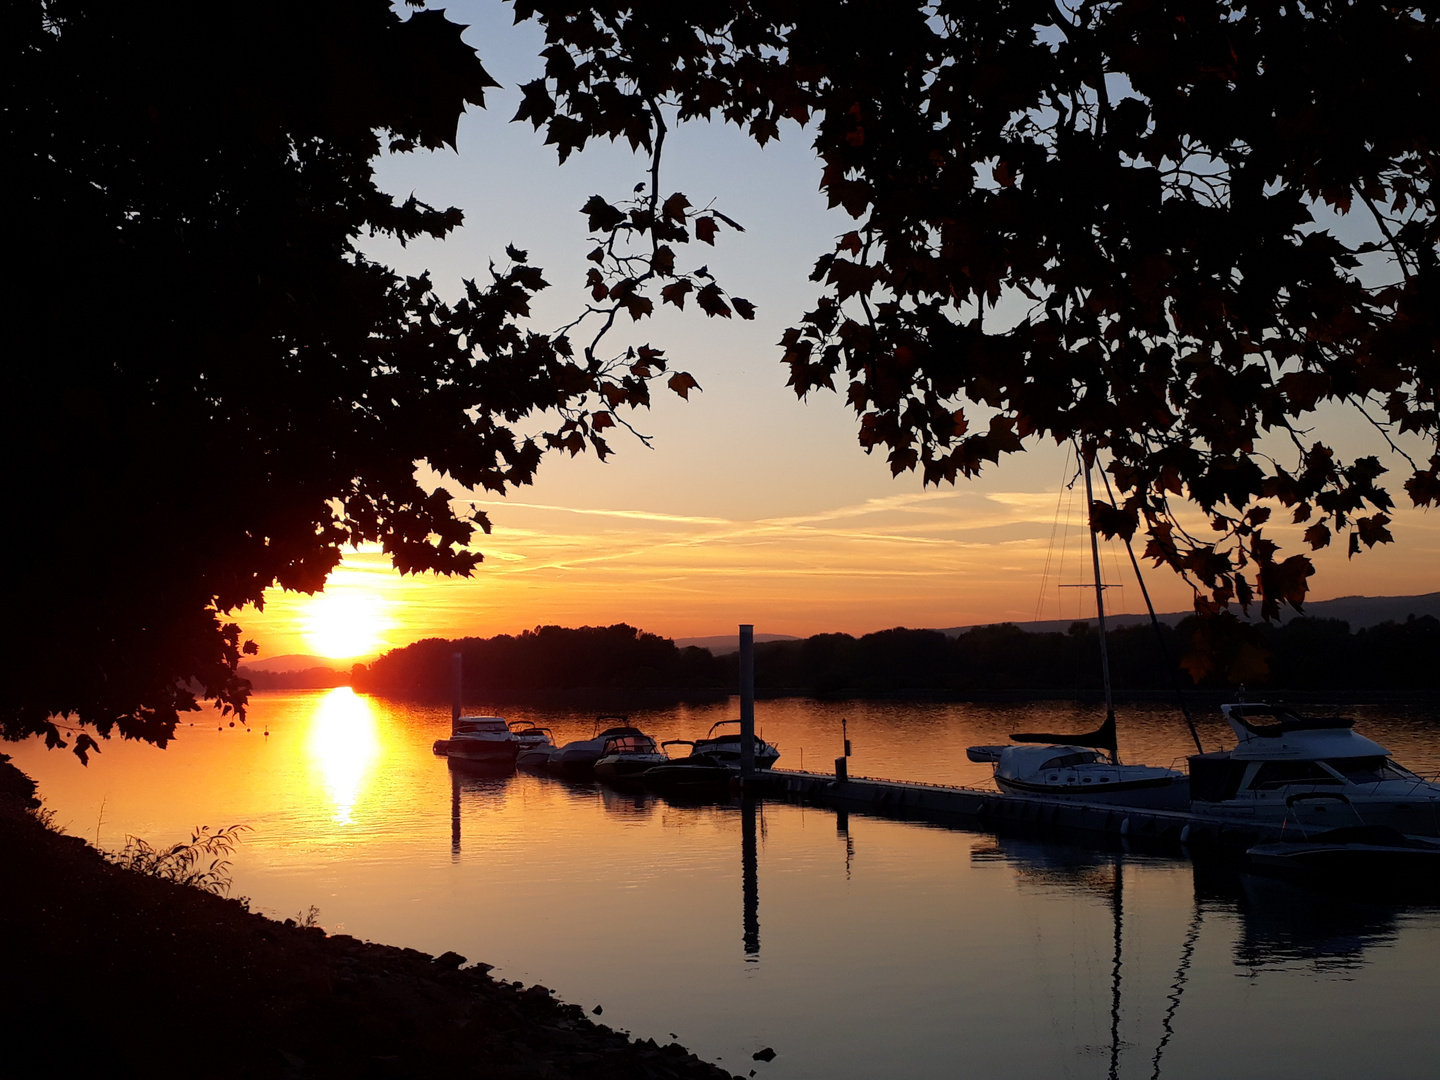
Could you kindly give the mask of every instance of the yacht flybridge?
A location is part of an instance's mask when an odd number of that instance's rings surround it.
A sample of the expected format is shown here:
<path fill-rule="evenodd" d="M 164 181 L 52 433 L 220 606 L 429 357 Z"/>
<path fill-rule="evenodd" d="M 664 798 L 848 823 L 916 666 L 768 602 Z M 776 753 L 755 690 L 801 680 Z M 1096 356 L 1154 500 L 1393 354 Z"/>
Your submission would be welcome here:
<path fill-rule="evenodd" d="M 1354 731 L 1352 719 L 1340 717 L 1302 717 L 1284 707 L 1244 703 L 1220 706 L 1238 741 L 1235 749 L 1190 757 L 1191 811 L 1199 815 L 1309 831 L 1361 826 L 1387 827 L 1412 836 L 1440 836 L 1440 785 L 1422 778 L 1394 762 L 1387 749 Z"/>

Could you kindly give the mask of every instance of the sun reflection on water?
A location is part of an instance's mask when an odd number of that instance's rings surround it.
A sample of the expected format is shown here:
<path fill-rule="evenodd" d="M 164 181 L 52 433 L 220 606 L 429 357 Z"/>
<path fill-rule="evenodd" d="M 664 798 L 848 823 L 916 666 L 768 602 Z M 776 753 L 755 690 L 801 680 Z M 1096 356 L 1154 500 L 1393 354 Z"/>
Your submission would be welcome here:
<path fill-rule="evenodd" d="M 311 717 L 307 746 L 313 765 L 319 773 L 334 809 L 334 822 L 343 825 L 351 824 L 354 807 L 371 780 L 381 748 L 378 723 L 369 698 L 355 694 L 350 687 L 337 687 L 320 698 Z"/>

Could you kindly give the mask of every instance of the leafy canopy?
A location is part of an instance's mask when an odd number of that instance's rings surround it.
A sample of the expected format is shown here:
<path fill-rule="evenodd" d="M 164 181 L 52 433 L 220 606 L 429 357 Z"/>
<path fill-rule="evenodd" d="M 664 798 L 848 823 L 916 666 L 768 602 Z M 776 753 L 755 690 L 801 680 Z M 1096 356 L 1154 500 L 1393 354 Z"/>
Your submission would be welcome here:
<path fill-rule="evenodd" d="M 375 186 L 371 165 L 381 152 L 453 146 L 459 115 L 495 85 L 444 13 L 421 11 L 404 20 L 383 0 L 317 0 L 176 8 L 135 1 L 25 0 L 3 8 L 4 159 L 20 204 L 9 225 L 12 281 L 4 367 L 5 563 L 13 573 L 0 679 L 0 734 L 64 742 L 55 717 L 163 745 L 199 696 L 242 710 L 249 687 L 236 673 L 242 638 L 227 612 L 262 600 L 266 587 L 319 590 L 346 545 L 380 542 L 402 572 L 469 573 L 481 557 L 466 547 L 484 515 L 454 513 L 448 491 L 419 486 L 419 463 L 468 487 L 498 492 L 530 481 L 545 449 L 608 451 L 603 432 L 623 422 L 619 410 L 649 404 L 650 384 L 668 371 L 659 349 L 602 355 L 598 331 L 577 349 L 569 327 L 548 335 L 525 327 L 531 297 L 547 283 L 514 246 L 452 305 L 440 301 L 426 277 L 402 278 L 356 249 L 362 235 L 443 237 L 462 222 L 460 211 L 393 199 Z M 668 385 L 683 396 L 697 384 L 685 372 L 669 372 Z M 687 211 L 674 204 L 664 214 L 669 234 L 681 230 Z M 725 302 L 711 282 L 696 297 L 716 311 Z M 73 746 L 83 756 L 96 742 L 81 728 Z M 637 302 L 619 286 L 607 291 L 634 313 Z"/>
<path fill-rule="evenodd" d="M 1436 447 L 1440 287 L 1434 183 L 1440 166 L 1440 15 L 1432 5 L 1361 0 L 1084 0 L 940 0 L 713 0 L 681 6 L 657 0 L 585 5 L 515 0 L 517 19 L 537 18 L 547 30 L 546 76 L 526 87 L 521 115 L 545 126 L 562 159 L 594 136 L 624 137 L 659 154 L 662 112 L 730 121 L 764 144 L 789 120 L 811 126 L 827 199 L 855 221 L 814 267 L 826 294 L 782 338 L 795 392 L 840 390 L 858 415 L 862 445 L 885 452 L 895 473 L 918 469 L 928 483 L 970 476 L 1039 435 L 1078 443 L 1088 461 L 1100 458 L 1119 487 L 1119 505 L 1093 504 L 1092 519 L 1108 535 L 1149 532 L 1148 555 L 1191 580 L 1202 612 L 1258 600 L 1266 618 L 1303 601 L 1312 567 L 1305 555 L 1283 556 L 1264 528 L 1277 508 L 1299 523 L 1312 550 L 1345 532 L 1350 553 L 1388 540 L 1390 499 L 1377 457 L 1344 460 L 1312 431 L 1318 409 L 1348 405 L 1392 443 Z M 1440 454 L 1421 458 L 1402 482 L 1417 506 L 1440 499 Z M 1187 506 L 1202 510 L 1213 531 L 1197 535 L 1180 521 Z"/>
<path fill-rule="evenodd" d="M 1107 534 L 1149 533 L 1148 555 L 1192 580 L 1202 610 L 1259 600 L 1265 616 L 1304 601 L 1311 564 L 1265 535 L 1276 508 L 1305 524 L 1312 549 L 1343 533 L 1351 551 L 1388 540 L 1390 499 L 1377 458 L 1344 459 L 1311 432 L 1318 409 L 1352 406 L 1401 446 L 1437 441 L 1437 127 L 1440 123 L 1440 29 L 1429 6 L 1363 0 L 1116 0 L 1067 6 L 1054 0 L 714 0 L 576 4 L 514 0 L 516 17 L 543 25 L 545 74 L 524 87 L 520 112 L 565 159 L 595 138 L 624 139 L 649 155 L 649 175 L 627 199 L 590 198 L 589 301 L 572 324 L 548 334 L 524 326 L 530 297 L 547 283 L 516 247 L 453 304 L 358 253 L 361 235 L 446 236 L 462 215 L 380 193 L 370 167 L 379 152 L 453 145 L 458 116 L 494 83 L 440 11 L 400 16 L 381 0 L 168 9 L 131 1 L 21 0 L 4 10 L 4 155 L 22 202 L 11 228 L 15 280 L 4 378 L 13 626 L 0 677 L 0 731 L 62 739 L 53 714 L 163 743 L 198 694 L 242 708 L 239 629 L 224 616 L 271 586 L 317 590 L 347 543 L 381 542 L 402 571 L 470 572 L 480 557 L 465 546 L 484 516 L 456 517 L 447 493 L 417 485 L 416 464 L 491 492 L 529 481 L 545 449 L 609 451 L 604 435 L 661 380 L 683 397 L 696 385 L 653 347 L 606 353 L 606 333 L 665 304 L 749 319 L 754 307 L 678 256 L 684 243 L 712 244 L 734 220 L 661 187 L 664 138 L 674 122 L 719 117 L 763 144 L 790 124 L 810 127 L 828 200 L 854 220 L 814 269 L 826 293 L 780 342 L 796 393 L 837 389 L 858 414 L 861 443 L 932 483 L 971 475 L 1037 436 L 1073 441 L 1107 468 L 1120 497 L 1091 515 Z M 1440 453 L 1413 463 L 1404 489 L 1419 506 L 1440 498 Z M 1186 530 L 1184 508 L 1203 510 L 1214 532 Z"/>

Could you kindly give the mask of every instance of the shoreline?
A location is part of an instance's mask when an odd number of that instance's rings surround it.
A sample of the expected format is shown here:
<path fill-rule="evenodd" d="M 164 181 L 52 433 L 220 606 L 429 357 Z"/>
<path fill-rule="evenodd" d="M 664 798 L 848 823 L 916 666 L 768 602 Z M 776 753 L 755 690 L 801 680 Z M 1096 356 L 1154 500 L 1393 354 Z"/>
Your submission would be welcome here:
<path fill-rule="evenodd" d="M 253 914 L 244 903 L 114 866 L 85 841 L 47 828 L 33 782 L 0 753 L 0 928 L 5 944 L 0 993 L 1 1076 L 23 1080 L 93 1071 L 108 1078 L 198 1075 L 221 1078 L 460 1077 L 622 1080 L 730 1080 L 731 1074 L 676 1044 L 634 1039 L 591 1019 L 580 1006 L 561 1002 L 546 987 L 492 979 L 487 964 L 472 964 L 452 951 L 438 957 Z"/>

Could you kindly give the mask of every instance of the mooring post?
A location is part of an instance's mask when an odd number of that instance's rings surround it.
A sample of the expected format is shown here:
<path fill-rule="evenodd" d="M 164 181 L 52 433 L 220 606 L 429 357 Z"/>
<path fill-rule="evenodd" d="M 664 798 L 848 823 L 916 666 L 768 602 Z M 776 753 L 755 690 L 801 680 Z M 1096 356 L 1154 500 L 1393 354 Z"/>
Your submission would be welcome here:
<path fill-rule="evenodd" d="M 741 778 L 752 778 L 754 774 L 755 725 L 754 720 L 754 629 L 752 624 L 740 624 L 739 629 L 740 730 L 741 748 Z"/>
<path fill-rule="evenodd" d="M 848 718 L 842 717 L 842 732 L 844 755 L 847 758 L 852 756 L 851 747 L 851 742 L 848 737 Z"/>
<path fill-rule="evenodd" d="M 452 736 L 456 733 L 460 716 L 462 712 L 462 655 L 459 651 L 452 654 Z"/>

